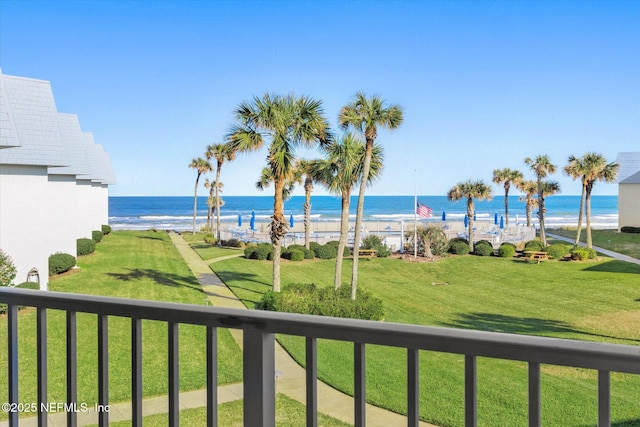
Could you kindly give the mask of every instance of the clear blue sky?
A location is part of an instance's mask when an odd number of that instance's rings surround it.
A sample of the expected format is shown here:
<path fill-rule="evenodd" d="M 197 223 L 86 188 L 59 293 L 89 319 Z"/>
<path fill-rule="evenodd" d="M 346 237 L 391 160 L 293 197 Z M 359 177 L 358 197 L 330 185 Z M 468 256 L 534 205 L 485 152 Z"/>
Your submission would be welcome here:
<path fill-rule="evenodd" d="M 111 156 L 118 184 L 111 187 L 110 195 L 192 195 L 196 172 L 187 167 L 192 158 L 202 156 L 208 144 L 221 142 L 232 121 L 232 110 L 242 101 L 264 93 L 308 95 L 323 100 L 327 118 L 335 125 L 339 110 L 359 89 L 403 106 L 406 118 L 400 130 L 379 132 L 378 142 L 385 147 L 385 170 L 381 179 L 367 191 L 369 195 L 413 194 L 416 174 L 418 194 L 442 195 L 457 182 L 469 179 L 491 180 L 493 168 L 516 167 L 532 179 L 523 162 L 524 157 L 547 153 L 558 166 L 565 165 L 567 156 L 596 150 L 613 162 L 620 151 L 640 151 L 640 1 L 317 1 L 58 1 L 0 0 L 0 63 L 3 73 L 50 80 L 59 111 L 78 114 L 83 130 L 89 131 Z M 266 157 L 265 151 L 244 155 L 223 167 L 224 195 L 259 195 L 254 186 Z M 580 186 L 559 173 L 551 177 L 561 182 L 562 194 L 580 194 Z M 596 184 L 595 194 L 617 194 L 617 185 Z M 299 152 L 304 157 L 317 157 L 316 152 Z"/>

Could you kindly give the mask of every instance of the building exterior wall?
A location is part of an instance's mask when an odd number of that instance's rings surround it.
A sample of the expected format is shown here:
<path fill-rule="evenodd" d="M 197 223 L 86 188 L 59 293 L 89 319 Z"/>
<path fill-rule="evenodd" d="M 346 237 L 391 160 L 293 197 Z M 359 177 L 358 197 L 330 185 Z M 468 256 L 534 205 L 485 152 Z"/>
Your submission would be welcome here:
<path fill-rule="evenodd" d="M 619 193 L 618 202 L 619 218 L 618 222 L 619 228 L 626 226 L 640 227 L 640 184 L 621 184 L 619 186 Z"/>

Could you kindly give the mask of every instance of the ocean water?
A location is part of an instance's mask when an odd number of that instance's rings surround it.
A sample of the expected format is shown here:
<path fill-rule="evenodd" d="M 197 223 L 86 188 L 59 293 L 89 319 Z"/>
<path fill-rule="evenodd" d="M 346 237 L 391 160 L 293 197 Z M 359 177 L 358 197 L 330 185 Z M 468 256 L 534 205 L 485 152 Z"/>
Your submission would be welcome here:
<path fill-rule="evenodd" d="M 109 223 L 115 230 L 124 229 L 135 230 L 154 228 L 158 229 L 191 230 L 193 214 L 193 197 L 109 197 Z M 365 196 L 364 220 L 385 223 L 405 221 L 414 221 L 414 196 Z M 225 204 L 221 210 L 221 221 L 237 225 L 239 215 L 243 221 L 243 225 L 248 226 L 253 209 L 257 223 L 270 221 L 273 207 L 273 196 L 228 196 L 224 198 Z M 565 226 L 576 226 L 580 200 L 580 196 L 551 196 L 546 201 L 547 212 L 545 218 L 547 226 L 551 228 L 559 228 Z M 617 228 L 618 219 L 617 196 L 592 196 L 592 228 Z M 433 209 L 433 217 L 430 221 L 441 221 L 445 211 L 447 221 L 462 221 L 466 212 L 466 201 L 451 202 L 444 196 L 418 196 L 419 201 Z M 340 221 L 340 199 L 332 196 L 312 196 L 312 221 Z M 496 196 L 490 201 L 475 201 L 476 217 L 477 221 L 493 221 L 495 214 L 504 215 L 504 196 Z M 509 196 L 509 222 L 526 223 L 525 203 L 516 196 Z M 295 221 L 302 221 L 304 196 L 294 196 L 285 202 L 285 213 L 288 219 L 292 214 Z M 206 197 L 198 197 L 197 220 L 198 226 L 205 224 L 207 219 Z M 355 220 L 357 195 L 351 198 L 350 219 Z M 534 208 L 533 223 L 538 224 Z"/>

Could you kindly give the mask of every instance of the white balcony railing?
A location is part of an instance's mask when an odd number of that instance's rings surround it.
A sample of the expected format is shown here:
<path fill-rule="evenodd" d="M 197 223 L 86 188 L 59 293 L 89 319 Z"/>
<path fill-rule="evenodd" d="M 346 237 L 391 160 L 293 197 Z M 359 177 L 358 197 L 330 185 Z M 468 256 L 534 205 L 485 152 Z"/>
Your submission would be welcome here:
<path fill-rule="evenodd" d="M 108 316 L 131 318 L 131 365 L 132 421 L 134 426 L 142 426 L 142 319 L 166 322 L 168 329 L 169 424 L 176 427 L 179 422 L 179 390 L 178 329 L 180 324 L 204 325 L 207 329 L 207 426 L 217 426 L 217 327 L 243 330 L 244 425 L 249 426 L 275 426 L 274 334 L 279 333 L 306 337 L 306 396 L 307 426 L 317 426 L 317 401 L 316 340 L 320 338 L 352 342 L 354 346 L 354 378 L 355 426 L 365 426 L 365 350 L 367 344 L 407 348 L 407 391 L 408 425 L 417 427 L 419 410 L 419 350 L 453 353 L 465 355 L 465 425 L 476 426 L 476 358 L 483 357 L 523 361 L 529 365 L 529 426 L 541 426 L 540 387 L 540 363 L 598 370 L 598 426 L 610 426 L 610 372 L 640 374 L 640 347 L 488 332 L 257 311 L 232 309 L 62 293 L 1 288 L 0 303 L 7 304 L 8 343 L 8 403 L 18 403 L 18 305 L 37 307 L 37 370 L 38 406 L 47 401 L 47 309 L 66 310 L 67 403 L 71 405 L 77 402 L 76 313 L 97 313 L 98 405 L 109 405 L 108 374 Z M 76 412 L 68 412 L 67 417 L 68 426 L 77 426 Z M 108 426 L 108 412 L 99 412 L 99 425 Z M 9 413 L 9 425 L 17 427 L 18 413 Z M 46 425 L 46 413 L 39 412 L 39 425 Z"/>

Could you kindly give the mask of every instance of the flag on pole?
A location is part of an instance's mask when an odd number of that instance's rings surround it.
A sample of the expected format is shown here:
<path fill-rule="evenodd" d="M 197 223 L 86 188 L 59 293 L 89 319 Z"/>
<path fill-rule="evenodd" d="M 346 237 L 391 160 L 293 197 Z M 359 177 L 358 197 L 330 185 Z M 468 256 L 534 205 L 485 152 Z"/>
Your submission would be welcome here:
<path fill-rule="evenodd" d="M 416 209 L 416 213 L 420 216 L 426 218 L 430 218 L 432 215 L 433 209 L 417 201 Z"/>

